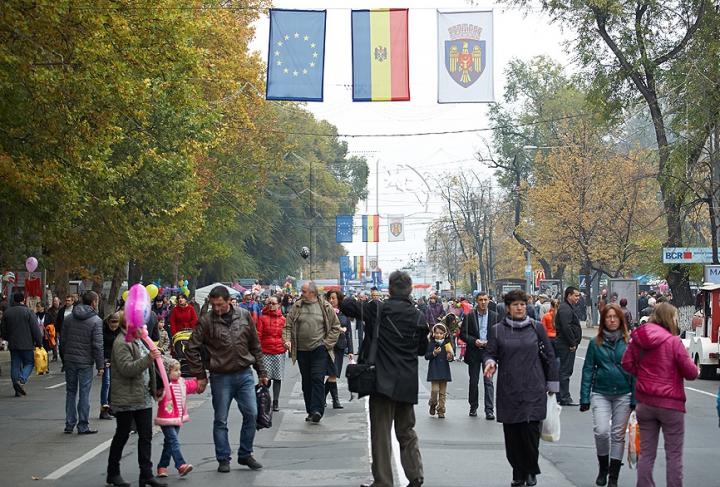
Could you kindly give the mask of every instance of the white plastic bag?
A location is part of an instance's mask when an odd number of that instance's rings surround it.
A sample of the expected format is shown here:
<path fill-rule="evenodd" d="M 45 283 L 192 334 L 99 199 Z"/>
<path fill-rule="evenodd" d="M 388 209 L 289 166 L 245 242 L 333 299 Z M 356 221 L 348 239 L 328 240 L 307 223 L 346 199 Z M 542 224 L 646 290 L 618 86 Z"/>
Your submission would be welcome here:
<path fill-rule="evenodd" d="M 560 415 L 562 408 L 557 402 L 555 395 L 547 395 L 547 411 L 545 420 L 542 423 L 541 439 L 550 442 L 555 442 L 559 441 L 561 432 L 560 421 Z"/>

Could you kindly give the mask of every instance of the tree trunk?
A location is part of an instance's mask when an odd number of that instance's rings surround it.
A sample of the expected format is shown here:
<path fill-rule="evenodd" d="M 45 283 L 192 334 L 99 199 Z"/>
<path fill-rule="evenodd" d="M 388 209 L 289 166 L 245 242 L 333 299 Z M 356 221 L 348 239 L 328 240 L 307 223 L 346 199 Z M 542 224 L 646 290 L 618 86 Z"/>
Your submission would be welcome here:
<path fill-rule="evenodd" d="M 65 260 L 60 256 L 56 256 L 54 264 L 54 274 L 55 290 L 61 302 L 61 304 L 64 303 L 64 299 L 69 293 L 69 269 Z"/>
<path fill-rule="evenodd" d="M 105 309 L 105 316 L 107 316 L 115 311 L 118 298 L 119 297 L 124 275 L 124 271 L 122 267 L 119 266 L 115 268 L 111 283 L 111 287 L 107 299 Z"/>
<path fill-rule="evenodd" d="M 143 274 L 142 267 L 141 263 L 135 259 L 131 259 L 129 264 L 128 287 L 129 288 L 136 284 L 140 283 Z"/>

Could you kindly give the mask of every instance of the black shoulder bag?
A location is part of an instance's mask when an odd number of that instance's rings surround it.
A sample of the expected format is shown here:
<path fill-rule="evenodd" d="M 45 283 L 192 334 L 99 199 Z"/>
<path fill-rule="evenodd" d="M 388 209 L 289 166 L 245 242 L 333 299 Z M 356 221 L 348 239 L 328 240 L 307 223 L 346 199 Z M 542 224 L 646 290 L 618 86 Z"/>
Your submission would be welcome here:
<path fill-rule="evenodd" d="M 351 364 L 347 365 L 346 370 L 346 376 L 348 383 L 348 387 L 351 392 L 357 393 L 359 397 L 367 396 L 376 392 L 377 373 L 375 363 L 378 345 L 377 344 L 380 326 L 382 302 L 377 302 L 376 307 L 377 311 L 373 336 L 369 350 L 368 357 L 360 360 L 363 363 Z"/>
<path fill-rule="evenodd" d="M 543 371 L 547 380 L 549 373 L 549 360 L 542 340 L 535 323 L 537 323 L 533 319 L 531 324 L 537 336 L 538 348 L 538 352 Z"/>

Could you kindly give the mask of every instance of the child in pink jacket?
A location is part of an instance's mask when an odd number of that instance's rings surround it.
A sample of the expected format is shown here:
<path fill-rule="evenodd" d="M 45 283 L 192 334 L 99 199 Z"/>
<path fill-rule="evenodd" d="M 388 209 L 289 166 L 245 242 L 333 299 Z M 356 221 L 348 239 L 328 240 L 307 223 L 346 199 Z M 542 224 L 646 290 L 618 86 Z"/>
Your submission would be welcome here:
<path fill-rule="evenodd" d="M 180 364 L 177 360 L 170 358 L 163 358 L 164 363 L 170 384 L 169 390 L 165 391 L 159 403 L 155 424 L 161 426 L 164 436 L 164 442 L 162 454 L 158 466 L 158 477 L 168 477 L 167 469 L 172 456 L 181 478 L 191 472 L 194 466 L 186 463 L 180 450 L 179 433 L 181 425 L 189 420 L 187 409 L 187 395 L 195 393 L 198 387 L 198 379 L 185 379 L 181 377 Z"/>

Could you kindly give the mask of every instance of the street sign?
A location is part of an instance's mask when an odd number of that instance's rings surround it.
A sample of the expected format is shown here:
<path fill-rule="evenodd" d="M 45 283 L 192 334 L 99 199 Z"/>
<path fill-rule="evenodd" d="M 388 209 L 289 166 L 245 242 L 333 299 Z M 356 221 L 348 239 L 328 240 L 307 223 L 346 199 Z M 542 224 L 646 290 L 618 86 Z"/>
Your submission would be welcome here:
<path fill-rule="evenodd" d="M 532 266 L 529 264 L 525 266 L 525 275 L 526 277 L 530 277 L 532 274 Z"/>
<path fill-rule="evenodd" d="M 684 264 L 691 263 L 699 263 L 708 264 L 712 263 L 713 252 L 711 247 L 703 248 L 692 248 L 687 247 L 683 248 L 662 248 L 662 258 L 664 264 L 680 263 Z"/>

